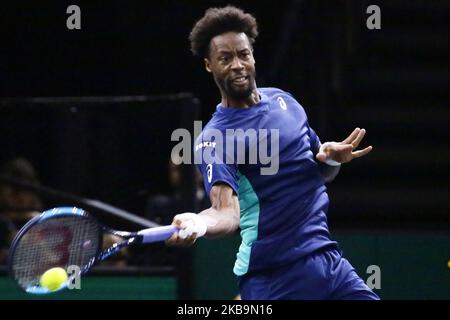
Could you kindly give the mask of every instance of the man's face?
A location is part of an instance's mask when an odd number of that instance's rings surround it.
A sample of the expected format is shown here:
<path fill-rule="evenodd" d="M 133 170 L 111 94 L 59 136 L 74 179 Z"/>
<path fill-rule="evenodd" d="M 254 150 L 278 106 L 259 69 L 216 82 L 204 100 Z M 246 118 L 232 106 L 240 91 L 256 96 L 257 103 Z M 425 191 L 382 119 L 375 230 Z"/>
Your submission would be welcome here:
<path fill-rule="evenodd" d="M 212 73 L 217 84 L 221 90 L 226 96 L 236 100 L 242 100 L 248 98 L 252 93 L 255 88 L 255 62 L 252 51 L 252 48 L 248 38 L 245 33 L 227 32 L 211 39 L 209 57 L 205 59 L 205 66 L 208 71 Z"/>

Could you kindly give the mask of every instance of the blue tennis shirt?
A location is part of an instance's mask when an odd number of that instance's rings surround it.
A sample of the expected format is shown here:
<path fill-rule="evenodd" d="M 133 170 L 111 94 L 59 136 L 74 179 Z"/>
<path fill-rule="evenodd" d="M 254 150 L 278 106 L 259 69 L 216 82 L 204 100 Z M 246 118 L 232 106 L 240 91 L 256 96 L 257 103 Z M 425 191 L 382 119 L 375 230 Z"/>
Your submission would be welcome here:
<path fill-rule="evenodd" d="M 324 180 L 321 175 L 315 156 L 320 146 L 320 139 L 309 125 L 304 109 L 290 94 L 275 88 L 259 88 L 260 102 L 249 108 L 231 108 L 218 105 L 216 111 L 197 139 L 194 148 L 196 162 L 203 176 L 205 189 L 208 195 L 213 185 L 220 182 L 228 184 L 238 196 L 240 207 L 240 226 L 242 240 L 233 271 L 238 276 L 251 272 L 276 268 L 293 262 L 317 250 L 328 246 L 337 247 L 336 243 L 330 239 L 326 215 L 329 203 Z M 271 168 L 270 174 L 264 173 L 264 168 Z"/>

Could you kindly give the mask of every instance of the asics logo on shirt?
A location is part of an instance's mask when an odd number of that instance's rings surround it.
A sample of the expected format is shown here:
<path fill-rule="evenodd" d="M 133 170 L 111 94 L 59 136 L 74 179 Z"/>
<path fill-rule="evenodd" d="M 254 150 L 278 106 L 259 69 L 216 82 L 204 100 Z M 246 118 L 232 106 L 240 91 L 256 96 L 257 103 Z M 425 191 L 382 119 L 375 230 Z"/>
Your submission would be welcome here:
<path fill-rule="evenodd" d="M 282 97 L 278 97 L 277 100 L 281 109 L 286 110 L 287 110 L 287 105 L 286 103 Z"/>

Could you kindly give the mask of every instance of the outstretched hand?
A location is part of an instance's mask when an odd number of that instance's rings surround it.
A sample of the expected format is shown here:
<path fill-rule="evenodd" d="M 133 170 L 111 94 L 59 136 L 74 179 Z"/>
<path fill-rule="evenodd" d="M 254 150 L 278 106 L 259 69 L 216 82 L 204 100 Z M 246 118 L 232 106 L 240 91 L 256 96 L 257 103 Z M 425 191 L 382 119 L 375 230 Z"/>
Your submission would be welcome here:
<path fill-rule="evenodd" d="M 365 149 L 354 151 L 359 145 L 365 135 L 366 131 L 365 129 L 356 128 L 346 139 L 341 142 L 332 142 L 328 143 L 324 149 L 317 153 L 316 157 L 319 161 L 324 162 L 328 160 L 333 160 L 340 163 L 345 163 L 349 162 L 354 159 L 364 156 L 370 152 L 374 148 L 371 146 L 365 148 Z"/>

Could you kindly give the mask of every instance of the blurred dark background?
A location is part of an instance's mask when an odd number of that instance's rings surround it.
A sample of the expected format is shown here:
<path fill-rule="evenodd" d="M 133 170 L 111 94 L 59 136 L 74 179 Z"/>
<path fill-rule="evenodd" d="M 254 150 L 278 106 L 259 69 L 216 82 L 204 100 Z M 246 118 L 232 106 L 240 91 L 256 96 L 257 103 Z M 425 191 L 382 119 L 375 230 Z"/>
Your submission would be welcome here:
<path fill-rule="evenodd" d="M 219 101 L 219 93 L 201 61 L 190 54 L 187 37 L 193 25 L 209 7 L 227 5 L 230 1 L 167 1 L 146 2 L 116 1 L 90 1 L 43 3 L 11 2 L 2 4 L 0 12 L 2 42 L 0 54 L 0 131 L 0 164 L 16 156 L 26 157 L 34 164 L 43 184 L 107 202 L 137 212 L 145 212 L 147 199 L 154 194 L 171 192 L 166 162 L 170 155 L 171 142 L 168 133 L 182 122 L 184 112 L 178 108 L 188 108 L 195 119 L 208 121 Z M 258 85 L 279 87 L 292 93 L 307 111 L 311 123 L 323 141 L 344 139 L 356 126 L 368 129 L 364 145 L 374 145 L 371 155 L 343 167 L 336 181 L 329 185 L 331 204 L 329 215 L 331 229 L 419 231 L 449 231 L 450 218 L 450 151 L 448 147 L 450 132 L 450 1 L 362 1 L 293 0 L 289 1 L 232 1 L 257 17 L 260 33 L 255 46 Z M 58 157 L 68 136 L 59 136 L 60 129 L 71 123 L 82 123 L 81 138 L 71 136 L 69 146 L 86 151 L 95 162 L 83 169 L 92 175 L 88 183 L 73 172 L 74 180 L 61 175 L 55 159 L 50 166 L 44 157 Z M 191 94 L 191 103 L 142 100 L 134 104 L 114 103 L 107 98 L 121 96 L 166 96 L 182 92 Z M 68 30 L 66 8 L 73 3 L 81 7 L 82 30 Z M 381 30 L 368 30 L 366 8 L 372 4 L 381 7 Z M 74 97 L 55 104 L 40 102 L 40 110 L 30 106 L 31 97 Z M 101 108 L 87 106 L 76 97 L 105 97 L 108 102 Z M 46 135 L 36 136 L 29 127 L 43 126 L 48 129 Z M 98 132 L 96 141 L 87 141 L 91 133 Z M 130 106 L 131 114 L 122 114 L 124 106 Z M 153 141 L 160 141 L 157 152 Z"/>
<path fill-rule="evenodd" d="M 259 86 L 279 87 L 294 94 L 306 109 L 312 124 L 323 141 L 343 139 L 355 126 L 365 127 L 368 132 L 365 144 L 372 144 L 375 148 L 371 155 L 344 167 L 338 179 L 331 186 L 332 205 L 329 218 L 342 226 L 357 224 L 403 227 L 420 224 L 448 226 L 450 154 L 448 148 L 450 121 L 448 104 L 450 79 L 449 2 L 445 1 L 393 1 L 283 1 L 233 2 L 257 16 L 260 34 L 255 46 Z M 219 100 L 219 93 L 201 61 L 190 54 L 187 37 L 192 26 L 208 7 L 226 5 L 226 1 L 157 1 L 151 3 L 86 1 L 76 3 L 81 7 L 82 30 L 67 30 L 66 25 L 66 8 L 73 2 L 61 1 L 45 4 L 18 1 L 1 5 L 2 35 L 0 96 L 6 98 L 23 97 L 146 96 L 190 92 L 199 99 L 201 107 L 198 119 L 207 122 Z M 381 30 L 368 30 L 366 26 L 366 7 L 375 3 L 381 7 Z M 157 188 L 167 191 L 168 187 L 163 170 L 149 175 L 147 188 L 153 192 Z M 104 199 L 120 205 L 133 207 L 133 195 L 128 195 L 130 201 L 108 198 L 107 194 L 99 193 Z M 44 183 L 54 185 L 50 168 L 38 167 Z M 2 147 L 0 160 L 4 161 L 15 155 L 16 149 Z M 136 147 L 145 146 L 148 138 L 135 136 L 131 141 Z M 170 155 L 165 151 L 151 156 L 159 164 Z M 165 122 L 148 120 L 148 126 L 165 126 Z M 95 191 L 73 189 L 95 197 Z M 45 115 L 41 112 L 34 120 L 39 124 Z M 50 140 L 44 152 L 54 152 Z M 20 141 L 22 151 L 28 148 Z M 118 165 L 109 171 L 120 170 Z"/>

